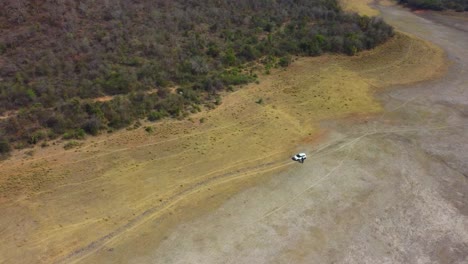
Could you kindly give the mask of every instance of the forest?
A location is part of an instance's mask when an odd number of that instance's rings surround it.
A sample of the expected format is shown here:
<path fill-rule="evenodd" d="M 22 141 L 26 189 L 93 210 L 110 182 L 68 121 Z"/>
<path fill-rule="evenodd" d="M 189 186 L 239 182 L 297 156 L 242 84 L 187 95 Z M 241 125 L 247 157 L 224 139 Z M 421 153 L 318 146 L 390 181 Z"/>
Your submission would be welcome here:
<path fill-rule="evenodd" d="M 412 8 L 421 9 L 428 9 L 440 11 L 443 10 L 454 10 L 458 12 L 468 11 L 468 0 L 399 0 L 399 3 L 402 4 L 406 5 Z"/>
<path fill-rule="evenodd" d="M 93 135 L 135 125 L 138 120 L 146 119 L 156 121 L 166 117 L 181 118 L 206 108 L 212 108 L 221 103 L 220 93 L 257 80 L 257 74 L 266 74 L 274 67 L 287 67 L 294 56 L 316 56 L 326 53 L 340 53 L 353 55 L 363 50 L 371 49 L 393 36 L 393 29 L 381 19 L 342 12 L 336 0 L 135 0 L 3 0 L 0 4 L 0 156 L 13 150 L 40 144 L 47 147 L 47 141 L 59 138 L 68 139 L 81 139 L 88 135 Z"/>

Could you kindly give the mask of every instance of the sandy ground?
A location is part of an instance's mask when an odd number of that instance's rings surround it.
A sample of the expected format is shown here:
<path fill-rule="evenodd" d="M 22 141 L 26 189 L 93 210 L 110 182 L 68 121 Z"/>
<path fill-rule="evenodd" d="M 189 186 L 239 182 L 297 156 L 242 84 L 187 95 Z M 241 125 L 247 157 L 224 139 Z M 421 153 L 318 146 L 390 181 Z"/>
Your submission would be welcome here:
<path fill-rule="evenodd" d="M 43 149 L 36 149 L 32 157 L 20 152 L 0 164 L 0 236 L 4 242 L 0 248 L 0 263 L 386 263 L 468 263 L 468 184 L 467 82 L 468 36 L 449 23 L 435 22 L 403 10 L 386 4 L 379 7 L 384 17 L 401 31 L 413 34 L 424 40 L 401 34 L 380 48 L 352 58 L 343 56 L 327 56 L 299 59 L 287 71 L 279 70 L 261 78 L 260 84 L 250 85 L 224 97 L 222 105 L 214 110 L 197 114 L 186 120 L 146 124 L 155 127 L 151 135 L 142 128 L 90 139 L 79 148 L 64 152 L 61 144 Z M 303 164 L 294 163 L 288 157 L 296 151 L 307 151 L 311 157 Z M 441 46 L 451 62 L 447 72 L 442 51 Z M 261 97 L 263 104 L 254 103 Z"/>
<path fill-rule="evenodd" d="M 385 110 L 379 117 L 368 119 L 356 118 L 322 123 L 332 131 L 324 143 L 310 148 L 311 160 L 276 175 L 266 184 L 254 187 L 232 197 L 216 211 L 181 225 L 151 254 L 134 258 L 132 263 L 468 263 L 468 111 L 468 93 L 467 60 L 468 35 L 458 29 L 417 17 L 405 10 L 393 7 L 381 7 L 384 18 L 400 29 L 427 39 L 443 47 L 452 63 L 448 74 L 440 80 L 409 85 L 379 94 Z"/>

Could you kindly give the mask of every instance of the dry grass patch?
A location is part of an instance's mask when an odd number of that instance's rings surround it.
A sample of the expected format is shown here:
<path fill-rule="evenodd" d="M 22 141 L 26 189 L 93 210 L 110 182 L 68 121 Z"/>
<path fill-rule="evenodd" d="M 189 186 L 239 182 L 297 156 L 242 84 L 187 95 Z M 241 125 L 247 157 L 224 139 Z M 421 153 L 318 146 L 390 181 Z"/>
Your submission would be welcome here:
<path fill-rule="evenodd" d="M 355 12 L 361 15 L 374 16 L 378 16 L 380 12 L 375 9 L 370 7 L 369 5 L 373 3 L 373 0 L 340 0 L 339 2 L 343 9 L 348 12 Z"/>
<path fill-rule="evenodd" d="M 446 72 L 447 68 L 446 57 L 442 49 L 424 40 L 398 32 L 393 39 L 384 44 L 381 48 L 365 52 L 359 55 L 357 59 L 353 59 L 343 63 L 343 65 L 346 69 L 354 71 L 373 85 L 377 87 L 387 87 L 393 85 L 402 85 L 436 78 L 441 76 Z"/>

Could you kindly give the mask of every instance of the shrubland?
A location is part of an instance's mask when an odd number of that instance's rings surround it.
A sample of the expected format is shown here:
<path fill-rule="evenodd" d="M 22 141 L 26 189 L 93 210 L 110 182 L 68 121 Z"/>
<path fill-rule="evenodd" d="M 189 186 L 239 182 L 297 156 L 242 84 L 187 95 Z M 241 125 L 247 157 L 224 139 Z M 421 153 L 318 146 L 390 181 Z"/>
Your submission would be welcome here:
<path fill-rule="evenodd" d="M 428 9 L 435 10 L 439 11 L 448 9 L 457 11 L 459 12 L 468 11 L 468 0 L 399 0 L 399 3 L 407 5 L 413 8 L 422 9 Z"/>
<path fill-rule="evenodd" d="M 9 117 L 0 119 L 0 155 L 9 152 L 13 147 L 20 148 L 36 144 L 41 141 L 63 137 L 67 139 L 81 139 L 87 134 L 95 135 L 103 131 L 111 131 L 128 126 L 136 120 L 144 118 L 154 121 L 167 117 L 181 117 L 221 103 L 219 93 L 256 80 L 255 68 L 261 66 L 268 72 L 271 67 L 288 67 L 293 56 L 316 56 L 327 52 L 353 55 L 360 51 L 373 48 L 393 35 L 393 29 L 380 19 L 342 12 L 336 0 L 267 0 L 263 1 L 193 0 L 109 0 L 105 1 L 85 0 L 81 1 L 65 0 L 46 1 L 4 0 L 0 5 L 0 114 L 10 113 Z M 111 100 L 99 100 L 105 96 Z"/>

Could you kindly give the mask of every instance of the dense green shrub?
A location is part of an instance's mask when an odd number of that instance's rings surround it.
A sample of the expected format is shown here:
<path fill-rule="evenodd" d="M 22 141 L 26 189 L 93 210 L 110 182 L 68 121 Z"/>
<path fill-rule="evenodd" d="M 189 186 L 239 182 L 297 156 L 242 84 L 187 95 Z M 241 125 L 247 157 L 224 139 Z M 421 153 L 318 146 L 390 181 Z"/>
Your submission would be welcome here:
<path fill-rule="evenodd" d="M 66 140 L 71 139 L 84 139 L 85 137 L 85 132 L 82 128 L 66 132 L 63 134 L 62 138 Z"/>
<path fill-rule="evenodd" d="M 2 137 L 0 137 L 0 157 L 8 154 L 11 150 L 10 144 L 9 144 L 8 140 Z"/>
<path fill-rule="evenodd" d="M 229 85 L 235 85 L 246 84 L 256 79 L 253 77 L 237 71 L 230 71 L 224 73 L 220 76 L 223 83 L 228 86 Z"/>
<path fill-rule="evenodd" d="M 151 121 L 156 121 L 161 119 L 165 117 L 167 115 L 161 111 L 153 111 L 155 110 L 151 111 L 148 115 L 148 120 Z"/>

